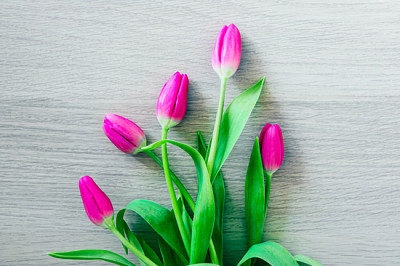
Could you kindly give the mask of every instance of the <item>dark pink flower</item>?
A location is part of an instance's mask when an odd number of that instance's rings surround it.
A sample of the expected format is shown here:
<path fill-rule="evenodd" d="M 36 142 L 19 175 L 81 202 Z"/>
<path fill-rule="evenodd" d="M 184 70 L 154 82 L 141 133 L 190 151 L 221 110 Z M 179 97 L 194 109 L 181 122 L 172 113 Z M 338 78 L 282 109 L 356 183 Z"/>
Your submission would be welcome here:
<path fill-rule="evenodd" d="M 131 153 L 135 154 L 138 150 L 142 146 L 146 145 L 146 138 L 145 134 L 140 127 L 133 122 L 123 117 L 113 114 L 106 114 L 103 125 L 103 129 L 105 134 L 116 147 L 122 151 L 126 153 Z"/>
<path fill-rule="evenodd" d="M 240 33 L 238 29 L 233 23 L 228 26 L 224 26 L 221 30 L 215 44 L 212 56 L 212 65 L 214 69 L 221 78 L 228 78 L 234 74 L 238 68 L 240 63 L 241 57 L 241 38 Z"/>
<path fill-rule="evenodd" d="M 83 176 L 79 181 L 79 187 L 84 207 L 89 218 L 95 225 L 103 226 L 104 220 L 110 218 L 112 219 L 114 212 L 112 204 L 110 200 L 106 194 L 99 188 L 92 178 L 88 176 Z"/>
<path fill-rule="evenodd" d="M 278 124 L 272 125 L 267 123 L 262 130 L 259 139 L 260 146 L 264 170 L 268 172 L 273 173 L 279 169 L 282 164 L 284 157 L 284 146 L 281 129 Z"/>
<path fill-rule="evenodd" d="M 189 80 L 186 74 L 181 74 L 177 72 L 170 77 L 170 78 L 165 84 L 162 90 L 158 99 L 156 113 L 158 119 L 160 123 L 163 128 L 169 128 L 175 126 L 181 122 L 185 115 L 187 107 L 187 97 Z"/>

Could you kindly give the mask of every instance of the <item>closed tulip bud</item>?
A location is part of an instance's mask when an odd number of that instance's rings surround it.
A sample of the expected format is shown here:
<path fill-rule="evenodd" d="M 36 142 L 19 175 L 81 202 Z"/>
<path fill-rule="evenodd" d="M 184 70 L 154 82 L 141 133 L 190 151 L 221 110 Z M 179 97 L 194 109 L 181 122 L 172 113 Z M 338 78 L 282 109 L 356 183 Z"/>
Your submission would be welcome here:
<path fill-rule="evenodd" d="M 162 127 L 167 129 L 179 124 L 185 115 L 187 107 L 187 101 L 188 85 L 189 83 L 187 75 L 177 72 L 172 75 L 163 88 L 158 99 L 156 112 L 157 118 L 160 123 Z"/>
<path fill-rule="evenodd" d="M 145 134 L 140 127 L 133 122 L 123 117 L 113 114 L 106 114 L 103 125 L 103 129 L 105 134 L 116 147 L 122 151 L 129 154 L 131 153 L 136 154 L 142 146 L 146 145 L 146 138 Z"/>
<path fill-rule="evenodd" d="M 267 123 L 262 130 L 259 139 L 260 146 L 263 165 L 265 171 L 271 174 L 278 170 L 282 164 L 284 157 L 284 146 L 281 129 L 278 124 L 272 125 Z"/>
<path fill-rule="evenodd" d="M 106 227 L 105 222 L 113 222 L 113 216 L 114 212 L 112 204 L 110 200 L 106 194 L 99 188 L 92 178 L 88 176 L 83 176 L 79 181 L 79 187 L 84 207 L 89 218 L 94 224 L 99 226 Z"/>
<path fill-rule="evenodd" d="M 234 74 L 238 68 L 240 63 L 241 57 L 241 38 L 240 33 L 238 29 L 233 23 L 228 26 L 224 26 L 221 31 L 216 41 L 213 52 L 212 57 L 212 65 L 214 69 L 221 78 L 228 78 Z"/>

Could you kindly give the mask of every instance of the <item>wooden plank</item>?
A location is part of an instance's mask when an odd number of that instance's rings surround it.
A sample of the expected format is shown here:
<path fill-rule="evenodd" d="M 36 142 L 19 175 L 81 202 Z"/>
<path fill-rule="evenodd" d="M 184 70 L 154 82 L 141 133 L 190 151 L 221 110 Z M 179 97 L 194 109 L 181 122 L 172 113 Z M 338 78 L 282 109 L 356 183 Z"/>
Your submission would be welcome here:
<path fill-rule="evenodd" d="M 196 129 L 201 129 L 210 138 L 217 105 L 219 80 L 210 65 L 211 53 L 216 36 L 223 24 L 234 22 L 241 31 L 243 39 L 243 54 L 240 69 L 228 83 L 227 103 L 265 74 L 268 82 L 256 110 L 223 169 L 227 187 L 225 223 L 225 265 L 234 265 L 245 252 L 244 179 L 252 143 L 266 122 L 279 123 L 283 130 L 286 152 L 284 164 L 273 178 L 269 214 L 263 238 L 278 241 L 295 254 L 305 254 L 327 265 L 397 265 L 400 259 L 400 188 L 399 181 L 400 159 L 399 130 L 400 40 L 399 1 L 384 1 L 338 0 L 326 2 L 308 0 L 292 3 L 285 1 L 241 1 L 190 3 L 178 1 L 125 2 L 45 1 L 36 2 L 2 0 L 0 4 L 0 80 L 1 88 L 0 107 L 2 111 L 0 118 L 0 260 L 2 265 L 100 265 L 103 263 L 63 261 L 48 257 L 47 252 L 89 248 L 104 248 L 123 254 L 122 247 L 110 233 L 92 225 L 85 215 L 80 198 L 77 182 L 82 175 L 91 175 L 111 198 L 117 211 L 133 199 L 142 198 L 155 201 L 166 207 L 170 205 L 163 174 L 151 160 L 143 155 L 131 157 L 116 150 L 103 134 L 101 127 L 104 114 L 108 112 L 120 114 L 138 123 L 145 131 L 150 142 L 159 140 L 161 132 L 155 114 L 156 100 L 163 85 L 172 73 L 179 71 L 188 74 L 190 81 L 188 114 L 180 126 L 171 130 L 170 138 L 194 145 Z M 170 147 L 172 165 L 192 193 L 196 191 L 195 173 L 191 162 L 186 155 Z M 149 227 L 135 215 L 130 215 L 129 220 L 135 231 L 155 243 Z"/>

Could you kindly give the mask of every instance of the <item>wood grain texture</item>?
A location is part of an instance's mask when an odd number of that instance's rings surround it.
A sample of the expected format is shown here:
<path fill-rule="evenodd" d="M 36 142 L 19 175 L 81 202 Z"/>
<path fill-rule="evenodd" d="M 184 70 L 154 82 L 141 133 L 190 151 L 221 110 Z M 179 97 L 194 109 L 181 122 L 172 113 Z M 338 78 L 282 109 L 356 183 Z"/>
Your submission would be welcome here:
<path fill-rule="evenodd" d="M 190 81 L 189 105 L 186 117 L 180 126 L 171 130 L 170 138 L 194 145 L 196 129 L 201 129 L 209 140 L 217 105 L 219 79 L 210 66 L 211 51 L 221 25 L 234 22 L 241 30 L 243 41 L 243 53 L 240 69 L 228 83 L 227 103 L 265 74 L 267 83 L 256 109 L 223 169 L 227 192 L 225 223 L 225 265 L 235 265 L 245 252 L 244 187 L 245 174 L 253 140 L 266 122 L 279 123 L 283 130 L 286 149 L 286 157 L 283 166 L 273 178 L 269 213 L 263 238 L 278 241 L 295 254 L 305 254 L 327 265 L 398 265 L 400 260 L 400 90 L 400 1 L 341 0 L 327 1 L 242 1 L 189 3 L 181 1 L 98 1 L 91 3 L 84 1 L 27 1 L 1 0 L 0 5 L 0 106 L 2 113 L 0 117 L 0 265 L 107 265 L 100 262 L 61 261 L 47 256 L 47 252 L 89 248 L 104 248 L 123 254 L 122 247 L 110 233 L 91 224 L 84 213 L 76 181 L 83 175 L 91 175 L 110 197 L 117 211 L 133 199 L 142 198 L 155 201 L 166 207 L 170 205 L 162 171 L 147 156 L 130 157 L 115 149 L 102 132 L 101 126 L 105 112 L 117 113 L 137 122 L 145 131 L 150 141 L 159 140 L 161 132 L 155 114 L 156 100 L 163 84 L 176 70 L 188 74 Z M 186 155 L 171 146 L 170 150 L 172 166 L 193 194 L 196 190 L 194 167 Z M 155 243 L 150 228 L 132 213 L 128 218 L 135 231 Z"/>

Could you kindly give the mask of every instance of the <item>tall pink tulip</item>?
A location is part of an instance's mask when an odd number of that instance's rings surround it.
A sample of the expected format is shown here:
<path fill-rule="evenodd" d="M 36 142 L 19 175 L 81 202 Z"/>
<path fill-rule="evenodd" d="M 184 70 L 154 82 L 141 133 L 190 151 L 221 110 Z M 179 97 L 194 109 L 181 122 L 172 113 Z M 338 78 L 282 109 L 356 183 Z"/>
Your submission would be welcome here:
<path fill-rule="evenodd" d="M 84 207 L 89 218 L 94 224 L 105 227 L 104 222 L 107 219 L 113 218 L 114 210 L 111 202 L 107 195 L 99 188 L 92 178 L 88 176 L 83 176 L 79 181 L 79 187 Z"/>
<path fill-rule="evenodd" d="M 241 38 L 240 33 L 238 29 L 233 23 L 228 26 L 224 26 L 221 30 L 215 44 L 212 56 L 212 65 L 214 69 L 221 78 L 228 78 L 234 74 L 238 68 L 240 63 L 241 55 Z"/>
<path fill-rule="evenodd" d="M 279 169 L 282 164 L 284 157 L 284 146 L 282 134 L 281 129 L 278 124 L 272 125 L 269 123 L 267 123 L 262 130 L 259 139 L 262 158 L 263 165 L 266 172 L 273 173 Z"/>
<path fill-rule="evenodd" d="M 133 122 L 123 117 L 113 114 L 106 114 L 103 125 L 103 130 L 105 134 L 116 147 L 122 151 L 126 153 L 131 153 L 135 154 L 138 150 L 142 146 L 146 145 L 146 138 L 145 134 L 140 127 Z"/>
<path fill-rule="evenodd" d="M 189 80 L 186 74 L 181 74 L 177 72 L 173 74 L 163 87 L 158 99 L 156 113 L 158 119 L 160 123 L 163 128 L 170 128 L 179 124 L 184 117 L 186 112 L 187 106 L 187 97 Z"/>

